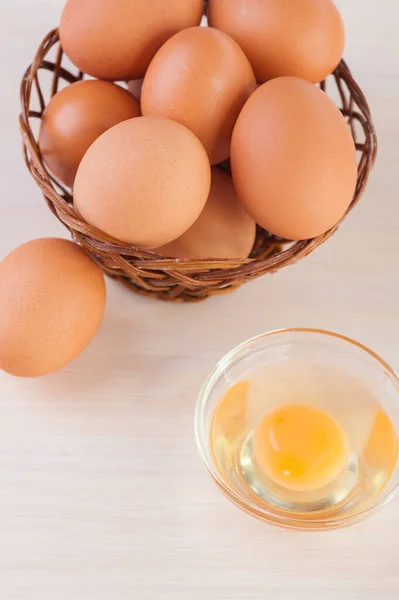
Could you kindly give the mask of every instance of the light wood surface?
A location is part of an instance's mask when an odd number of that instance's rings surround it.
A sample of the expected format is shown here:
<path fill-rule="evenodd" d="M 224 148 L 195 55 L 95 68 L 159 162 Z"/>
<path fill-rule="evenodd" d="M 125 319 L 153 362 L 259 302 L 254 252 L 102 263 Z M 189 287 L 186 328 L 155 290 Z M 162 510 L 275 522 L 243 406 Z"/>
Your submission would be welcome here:
<path fill-rule="evenodd" d="M 144 299 L 108 282 L 108 309 L 99 335 L 83 356 L 64 371 L 42 380 L 24 381 L 0 373 L 0 599 L 5 600 L 253 600 L 258 599 L 395 600 L 399 593 L 399 499 L 373 518 L 351 528 L 330 533 L 293 533 L 269 527 L 239 512 L 215 488 L 198 459 L 193 436 L 193 414 L 199 385 L 216 360 L 234 345 L 255 334 L 280 327 L 307 326 L 332 329 L 363 341 L 399 369 L 399 277 L 399 45 L 397 33 L 399 6 L 395 0 L 339 0 L 347 25 L 348 40 L 346 57 L 370 101 L 380 142 L 379 158 L 364 199 L 332 240 L 300 264 L 276 275 L 263 277 L 234 293 L 196 305 L 175 305 Z M 0 257 L 25 240 L 46 235 L 65 236 L 66 232 L 50 213 L 23 164 L 17 123 L 19 79 L 44 34 L 57 23 L 63 0 L 0 0 L 0 133 Z"/>

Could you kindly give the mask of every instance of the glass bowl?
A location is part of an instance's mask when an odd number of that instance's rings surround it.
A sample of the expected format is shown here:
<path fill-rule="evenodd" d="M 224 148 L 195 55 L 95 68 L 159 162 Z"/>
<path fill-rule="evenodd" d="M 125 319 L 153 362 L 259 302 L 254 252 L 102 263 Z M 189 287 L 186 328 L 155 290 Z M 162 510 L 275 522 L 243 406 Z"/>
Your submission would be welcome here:
<path fill-rule="evenodd" d="M 200 392 L 195 413 L 195 435 L 200 456 L 210 474 L 223 493 L 240 508 L 261 520 L 289 528 L 304 529 L 331 529 L 351 524 L 369 515 L 392 499 L 399 488 L 399 464 L 394 462 L 390 473 L 379 494 L 370 497 L 338 499 L 334 506 L 321 505 L 311 510 L 297 510 L 296 505 L 280 504 L 253 492 L 259 488 L 248 484 L 249 480 L 242 477 L 243 469 L 240 461 L 240 473 L 235 472 L 228 476 L 223 474 L 216 458 L 211 433 L 215 411 L 227 391 L 240 381 L 249 380 L 260 373 L 273 394 L 277 393 L 280 404 L 288 403 L 298 397 L 322 398 L 332 415 L 335 410 L 349 422 L 353 435 L 359 436 L 365 427 L 369 402 L 376 402 L 391 421 L 395 444 L 399 429 L 399 379 L 393 370 L 376 354 L 364 346 L 344 336 L 326 331 L 297 328 L 270 332 L 248 340 L 231 351 L 221 359 L 205 382 Z M 358 476 L 354 465 L 348 476 Z"/>

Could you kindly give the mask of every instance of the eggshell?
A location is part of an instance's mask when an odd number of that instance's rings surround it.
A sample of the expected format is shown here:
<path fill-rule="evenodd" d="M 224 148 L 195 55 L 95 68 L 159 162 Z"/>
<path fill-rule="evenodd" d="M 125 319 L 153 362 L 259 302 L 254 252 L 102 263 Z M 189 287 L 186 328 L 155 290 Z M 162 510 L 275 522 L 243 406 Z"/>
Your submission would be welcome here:
<path fill-rule="evenodd" d="M 262 227 L 278 236 L 293 240 L 312 238 L 322 234 L 334 226 L 343 217 L 353 199 L 357 178 L 357 163 L 355 146 L 349 129 L 343 116 L 328 96 L 316 86 L 298 78 L 288 77 L 274 79 L 260 87 L 250 98 L 240 115 L 233 133 L 231 163 L 233 178 L 238 195 L 248 212 Z"/>
<path fill-rule="evenodd" d="M 140 115 L 140 106 L 138 101 L 126 90 L 112 83 L 98 80 L 88 80 L 71 84 L 53 97 L 43 114 L 39 136 L 39 146 L 43 157 L 50 171 L 62 182 L 72 188 L 78 167 L 85 153 L 94 141 L 109 128 L 120 122 Z"/>
<path fill-rule="evenodd" d="M 254 220 L 248 215 L 237 197 L 231 177 L 217 167 L 213 167 L 210 194 L 204 209 L 199 217 L 192 227 L 179 238 L 169 244 L 158 249 L 157 252 L 166 256 L 181 258 L 248 258 L 254 245 L 256 233 L 256 225 Z"/>
<path fill-rule="evenodd" d="M 218 30 L 204 27 L 194 27 L 180 32 L 170 39 L 158 52 L 151 63 L 144 80 L 141 98 L 141 103 L 143 115 L 156 115 L 171 118 L 181 123 L 193 131 L 204 145 L 212 164 L 217 164 L 229 157 L 232 131 L 241 109 L 256 86 L 254 74 L 247 58 L 233 39 Z"/>
<path fill-rule="evenodd" d="M 336 68 L 343 54 L 345 42 L 345 35 L 343 21 L 337 8 L 332 0 L 233 0 L 210 0 L 209 13 L 209 21 L 211 26 L 218 28 L 230 35 L 238 42 L 250 60 L 259 83 L 281 76 L 297 76 L 315 83 L 324 79 Z"/>
<path fill-rule="evenodd" d="M 99 326 L 103 316 L 106 296 L 104 279 L 100 269 L 79 246 L 67 240 L 46 238 L 28 242 L 11 252 L 0 264 L 0 368 L 13 375 L 24 377 L 40 376 L 62 368 L 80 354 L 91 341 Z"/>
<path fill-rule="evenodd" d="M 192 132 L 177 122 L 160 117 L 140 117 L 122 123 L 107 131 L 93 144 L 84 157 L 78 171 L 74 188 L 74 198 L 75 206 L 85 220 L 114 238 L 141 248 L 152 248 L 168 243 L 186 231 L 199 216 L 206 202 L 210 187 L 210 167 L 208 158 L 202 145 Z"/>
<path fill-rule="evenodd" d="M 82 71 L 97 78 L 109 80 L 129 80 L 143 77 L 150 62 L 157 51 L 167 39 L 182 29 L 199 24 L 203 13 L 203 0 L 68 0 L 62 15 L 60 26 L 60 38 L 63 49 L 72 62 Z"/>

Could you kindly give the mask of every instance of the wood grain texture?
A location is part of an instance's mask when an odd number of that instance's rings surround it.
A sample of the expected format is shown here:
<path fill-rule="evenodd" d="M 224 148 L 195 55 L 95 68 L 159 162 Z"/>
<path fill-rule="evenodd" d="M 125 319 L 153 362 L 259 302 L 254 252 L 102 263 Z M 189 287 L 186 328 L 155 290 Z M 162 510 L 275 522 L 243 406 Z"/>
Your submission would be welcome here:
<path fill-rule="evenodd" d="M 334 238 L 301 263 L 275 276 L 266 276 L 229 295 L 197 305 L 171 305 L 138 297 L 110 282 L 107 314 L 98 336 L 83 356 L 62 372 L 41 380 L 24 382 L 0 373 L 0 598 L 7 600 L 184 600 L 276 600 L 307 599 L 311 594 L 324 600 L 395 600 L 399 589 L 398 556 L 399 499 L 374 517 L 349 529 L 327 533 L 294 533 L 271 528 L 242 514 L 219 494 L 198 460 L 193 437 L 193 414 L 198 388 L 216 359 L 237 343 L 254 334 L 281 327 L 306 326 L 333 329 L 368 344 L 399 369 L 398 197 L 399 171 L 399 44 L 397 37 L 399 6 L 395 0 L 338 0 L 346 22 L 348 39 L 346 58 L 369 99 L 380 141 L 380 154 L 365 197 Z M 65 236 L 65 231 L 48 210 L 22 162 L 17 124 L 19 80 L 41 38 L 58 22 L 63 0 L 1 0 L 0 173 L 2 192 L 0 199 L 0 257 L 27 239 L 48 235 Z"/>

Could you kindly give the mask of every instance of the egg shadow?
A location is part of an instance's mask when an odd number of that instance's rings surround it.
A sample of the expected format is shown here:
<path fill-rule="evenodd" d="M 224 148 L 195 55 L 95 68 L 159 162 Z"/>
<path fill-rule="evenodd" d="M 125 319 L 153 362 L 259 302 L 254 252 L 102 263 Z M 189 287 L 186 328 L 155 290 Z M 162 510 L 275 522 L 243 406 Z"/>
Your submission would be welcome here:
<path fill-rule="evenodd" d="M 127 318 L 106 314 L 97 334 L 89 345 L 79 356 L 63 369 L 55 373 L 29 381 L 30 388 L 36 393 L 41 392 L 43 397 L 61 399 L 69 399 L 71 395 L 95 399 L 96 390 L 107 388 L 116 383 L 120 374 L 120 365 L 130 353 L 132 346 L 132 339 L 134 335 L 134 318 Z"/>
<path fill-rule="evenodd" d="M 166 383 L 171 365 L 178 358 L 173 351 L 169 352 L 165 349 L 164 340 L 156 325 L 159 319 L 168 318 L 173 322 L 174 307 L 166 305 L 158 300 L 134 296 L 130 291 L 125 299 L 123 291 L 120 287 L 107 310 L 98 332 L 87 348 L 75 359 L 61 370 L 43 377 L 26 380 L 31 394 L 44 400 L 63 402 L 72 402 L 79 397 L 82 403 L 96 402 L 100 398 L 112 401 L 118 399 L 118 385 L 122 394 L 141 395 L 150 389 L 154 377 L 159 381 Z"/>

